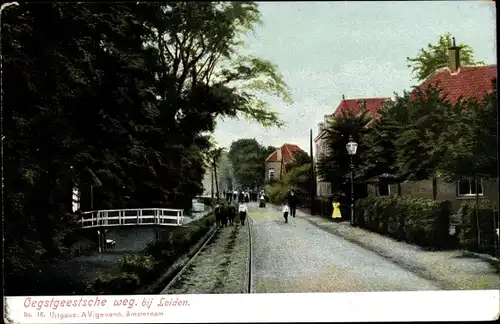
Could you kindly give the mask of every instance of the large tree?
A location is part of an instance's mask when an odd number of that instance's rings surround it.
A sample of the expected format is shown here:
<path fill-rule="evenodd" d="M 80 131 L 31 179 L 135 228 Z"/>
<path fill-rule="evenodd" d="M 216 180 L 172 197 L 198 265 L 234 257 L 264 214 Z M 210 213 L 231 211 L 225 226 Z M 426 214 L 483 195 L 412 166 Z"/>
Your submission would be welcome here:
<path fill-rule="evenodd" d="M 423 81 L 438 69 L 449 65 L 449 59 L 448 50 L 452 45 L 452 37 L 450 33 L 448 33 L 439 36 L 439 41 L 435 44 L 429 43 L 426 49 L 421 48 L 418 54 L 413 58 L 407 57 L 408 67 L 412 69 L 412 73 L 414 73 L 417 81 Z M 473 49 L 468 45 L 462 42 L 457 45 L 461 48 L 460 53 L 460 65 L 479 65 L 484 64 L 484 62 L 475 60 Z"/>
<path fill-rule="evenodd" d="M 440 162 L 439 169 L 444 179 L 449 181 L 458 180 L 465 178 L 480 178 L 494 180 L 498 177 L 497 168 L 498 137 L 497 128 L 498 127 L 497 120 L 498 116 L 496 86 L 496 80 L 492 80 L 495 88 L 494 92 L 489 94 L 485 94 L 481 100 L 467 100 L 459 101 L 453 108 L 449 117 L 447 131 L 442 133 L 438 143 L 439 146 L 443 146 L 446 150 L 442 160 Z"/>
<path fill-rule="evenodd" d="M 327 154 L 319 159 L 317 166 L 317 174 L 324 181 L 331 182 L 333 191 L 342 190 L 349 174 L 350 166 L 350 159 L 346 150 L 346 145 L 351 135 L 358 144 L 358 149 L 357 153 L 353 158 L 353 163 L 356 167 L 360 166 L 365 153 L 368 149 L 370 145 L 363 139 L 373 130 L 368 126 L 372 119 L 371 115 L 366 111 L 362 109 L 360 113 L 355 113 L 351 111 L 344 111 L 338 116 L 328 122 L 326 129 L 326 136 Z M 363 176 L 361 172 L 357 172 L 357 177 Z"/>
<path fill-rule="evenodd" d="M 246 188 L 247 187 L 261 186 L 264 184 L 265 172 L 265 166 L 264 162 L 269 154 L 269 149 L 267 149 L 260 144 L 254 139 L 239 139 L 231 144 L 228 156 L 234 171 L 234 176 L 239 185 Z"/>
<path fill-rule="evenodd" d="M 89 209 L 90 169 L 99 179 L 103 187 L 94 190 L 94 209 L 109 208 L 172 206 L 188 208 L 192 197 L 202 192 L 201 184 L 206 167 L 206 153 L 213 147 L 207 135 L 213 131 L 218 117 L 246 117 L 268 126 L 281 124 L 278 118 L 257 96 L 262 92 L 290 100 L 283 78 L 269 61 L 239 55 L 242 34 L 251 30 L 260 21 L 257 5 L 251 2 L 170 3 L 70 4 L 61 3 L 39 4 L 25 4 L 3 13 L 2 40 L 4 60 L 4 84 L 6 205 L 6 268 L 9 275 L 23 274 L 28 267 L 38 267 L 43 260 L 51 261 L 66 254 L 65 248 L 75 239 L 72 230 L 76 225 L 71 216 L 71 188 L 78 185 L 82 191 L 82 208 Z"/>

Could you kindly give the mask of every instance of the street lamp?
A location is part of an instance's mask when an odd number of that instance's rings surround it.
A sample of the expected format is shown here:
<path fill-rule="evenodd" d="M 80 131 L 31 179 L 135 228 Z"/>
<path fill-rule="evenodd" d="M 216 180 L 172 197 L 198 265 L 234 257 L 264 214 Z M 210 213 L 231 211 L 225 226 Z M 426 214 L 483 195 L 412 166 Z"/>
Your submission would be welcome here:
<path fill-rule="evenodd" d="M 350 175 L 351 197 L 351 217 L 350 221 L 351 225 L 355 226 L 354 211 L 354 182 L 353 171 L 354 173 L 353 157 L 356 153 L 358 145 L 355 141 L 354 143 L 352 136 L 350 134 L 349 138 L 349 142 L 346 144 L 346 148 L 348 153 L 350 157 Z"/>

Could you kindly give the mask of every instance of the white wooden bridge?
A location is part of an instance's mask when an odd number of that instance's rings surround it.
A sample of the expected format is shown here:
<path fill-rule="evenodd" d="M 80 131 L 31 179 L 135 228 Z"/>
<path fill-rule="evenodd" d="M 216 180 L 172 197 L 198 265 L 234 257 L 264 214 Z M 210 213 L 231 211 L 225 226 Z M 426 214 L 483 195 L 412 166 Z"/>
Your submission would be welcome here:
<path fill-rule="evenodd" d="M 83 228 L 112 227 L 145 225 L 149 226 L 153 225 L 172 226 L 183 226 L 184 213 L 183 209 L 179 209 L 143 208 L 145 209 L 130 209 L 108 210 L 103 210 L 83 212 L 81 222 Z"/>

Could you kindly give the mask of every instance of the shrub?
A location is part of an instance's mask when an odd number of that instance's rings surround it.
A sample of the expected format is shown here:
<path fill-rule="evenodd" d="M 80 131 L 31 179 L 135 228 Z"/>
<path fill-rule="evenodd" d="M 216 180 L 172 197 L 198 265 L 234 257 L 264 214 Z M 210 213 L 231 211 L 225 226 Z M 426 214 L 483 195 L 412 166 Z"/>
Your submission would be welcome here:
<path fill-rule="evenodd" d="M 450 243 L 448 231 L 451 208 L 451 202 L 441 202 L 428 199 L 411 197 L 391 196 L 385 197 L 370 197 L 358 200 L 356 203 L 356 220 L 359 226 L 378 233 L 392 237 L 398 240 L 404 240 L 425 247 L 446 248 Z"/>
<path fill-rule="evenodd" d="M 459 212 L 461 219 L 461 224 L 459 227 L 459 232 L 458 237 L 460 245 L 464 248 L 471 251 L 488 253 L 494 255 L 495 255 L 495 243 L 496 245 L 494 217 L 492 209 L 480 208 L 478 210 L 475 204 L 472 206 L 465 204 L 460 208 Z M 478 240 L 478 234 L 480 234 L 481 243 Z"/>
<path fill-rule="evenodd" d="M 89 290 L 96 294 L 127 294 L 132 291 L 138 288 L 140 284 L 140 279 L 138 275 L 134 273 L 124 272 L 119 271 L 115 273 L 105 272 L 98 272 L 97 277 L 95 281 L 89 285 Z"/>

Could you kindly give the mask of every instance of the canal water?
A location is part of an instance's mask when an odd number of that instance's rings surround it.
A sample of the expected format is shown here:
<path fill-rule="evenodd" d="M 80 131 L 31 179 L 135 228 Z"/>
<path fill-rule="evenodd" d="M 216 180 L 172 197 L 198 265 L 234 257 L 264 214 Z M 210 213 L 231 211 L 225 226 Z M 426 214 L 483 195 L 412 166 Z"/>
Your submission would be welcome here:
<path fill-rule="evenodd" d="M 27 285 L 37 285 L 36 293 L 43 295 L 81 293 L 81 289 L 90 281 L 95 280 L 96 276 L 99 271 L 104 271 L 116 265 L 121 257 L 128 253 L 135 253 L 144 251 L 149 244 L 155 241 L 156 237 L 156 229 L 152 226 L 129 226 L 125 227 L 109 228 L 107 234 L 107 238 L 113 240 L 117 243 L 113 249 L 100 253 L 98 252 L 96 243 L 89 240 L 78 243 L 82 249 L 89 249 L 94 251 L 87 255 L 78 256 L 68 261 L 55 264 L 49 265 L 44 269 L 40 269 L 37 273 L 32 274 L 32 280 L 23 284 Z M 208 207 L 203 211 L 185 213 L 183 221 L 184 225 L 202 218 L 210 213 L 210 208 Z M 160 230 L 167 231 L 175 228 L 164 226 Z M 74 291 L 60 291 L 67 289 L 66 286 L 73 287 Z M 19 288 L 29 294 L 30 290 L 28 286 L 23 289 Z"/>

